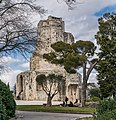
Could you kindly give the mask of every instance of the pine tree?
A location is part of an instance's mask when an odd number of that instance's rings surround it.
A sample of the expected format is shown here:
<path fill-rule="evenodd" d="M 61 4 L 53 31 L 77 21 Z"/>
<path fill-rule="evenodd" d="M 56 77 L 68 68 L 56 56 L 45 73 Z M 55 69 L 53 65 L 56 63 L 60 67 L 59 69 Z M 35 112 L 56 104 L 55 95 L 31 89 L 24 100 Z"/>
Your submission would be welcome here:
<path fill-rule="evenodd" d="M 100 84 L 100 89 L 103 97 L 105 98 L 113 95 L 114 98 L 116 94 L 116 15 L 115 13 L 109 14 L 111 13 L 107 13 L 102 16 L 104 17 L 99 18 L 98 23 L 99 21 L 99 30 L 96 35 L 96 39 L 98 44 L 100 47 L 100 51 L 98 55 L 101 59 L 102 58 L 97 67 L 98 74 L 97 77 L 99 86 Z"/>

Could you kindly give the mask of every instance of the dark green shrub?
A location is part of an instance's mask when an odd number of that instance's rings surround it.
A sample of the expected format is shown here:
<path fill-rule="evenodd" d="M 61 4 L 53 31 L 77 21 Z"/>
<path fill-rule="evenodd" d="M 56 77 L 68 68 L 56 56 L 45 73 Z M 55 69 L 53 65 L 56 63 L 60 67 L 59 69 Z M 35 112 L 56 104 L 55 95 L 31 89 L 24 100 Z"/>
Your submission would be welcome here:
<path fill-rule="evenodd" d="M 116 99 L 112 100 L 111 99 L 107 99 L 107 100 L 100 101 L 100 102 L 97 108 L 96 107 L 96 112 L 94 118 L 94 120 L 116 120 Z"/>
<path fill-rule="evenodd" d="M 90 89 L 89 93 L 91 97 L 97 96 L 96 97 L 100 98 L 101 94 L 100 96 L 100 89 L 98 88 L 92 88 L 94 89 Z"/>
<path fill-rule="evenodd" d="M 90 101 L 96 102 L 100 100 L 100 98 L 95 96 L 94 96 L 90 98 L 92 100 Z"/>
<path fill-rule="evenodd" d="M 6 119 L 2 119 L 5 120 L 7 119 L 8 120 L 9 118 L 14 116 L 15 114 L 16 104 L 14 100 L 13 96 L 9 89 L 6 85 L 7 84 L 4 84 L 0 79 L 0 94 L 1 98 L 0 103 L 1 101 L 1 110 L 3 115 L 4 113 L 4 116 L 8 117 Z M 0 120 L 2 120 L 1 118 Z"/>
<path fill-rule="evenodd" d="M 95 118 L 93 119 L 96 120 L 116 120 L 116 110 L 111 110 L 113 111 L 106 112 L 102 114 L 100 114 Z"/>
<path fill-rule="evenodd" d="M 0 120 L 6 120 L 7 117 L 6 112 L 5 106 L 2 101 L 2 97 L 0 95 Z"/>
<path fill-rule="evenodd" d="M 101 99 L 98 97 L 95 96 L 91 97 L 91 98 L 86 100 L 86 102 L 97 102 Z"/>

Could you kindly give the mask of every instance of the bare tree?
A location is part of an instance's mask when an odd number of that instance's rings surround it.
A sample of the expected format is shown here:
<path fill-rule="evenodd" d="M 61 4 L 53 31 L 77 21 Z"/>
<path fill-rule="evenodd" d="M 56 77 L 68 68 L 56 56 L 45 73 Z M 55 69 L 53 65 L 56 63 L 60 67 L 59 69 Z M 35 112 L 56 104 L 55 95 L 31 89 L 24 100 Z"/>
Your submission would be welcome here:
<path fill-rule="evenodd" d="M 40 15 L 40 16 L 44 14 L 47 11 L 40 6 L 35 4 L 36 0 L 0 0 L 0 59 L 4 56 L 10 55 L 14 54 L 19 53 L 25 57 L 28 53 L 31 53 L 33 49 L 37 39 L 37 33 L 36 29 L 32 24 L 29 18 L 29 15 L 35 13 Z M 2 73 L 4 71 L 5 67 L 2 61 L 0 61 L 0 73 Z"/>
<path fill-rule="evenodd" d="M 26 55 L 26 53 L 30 53 L 32 51 L 34 44 L 35 46 L 37 35 L 36 29 L 33 26 L 29 19 L 29 14 L 37 13 L 41 15 L 42 15 L 47 11 L 40 6 L 38 6 L 35 4 L 34 3 L 35 0 L 20 0 L 20 2 L 17 2 L 13 0 L 4 0 L 0 1 L 0 57 L 5 56 L 3 55 L 8 55 L 12 53 L 14 53 L 13 54 L 18 52 L 23 55 Z"/>
<path fill-rule="evenodd" d="M 81 1 L 80 3 L 80 0 L 57 0 L 58 2 L 63 1 L 65 2 L 68 7 L 69 11 L 70 10 L 74 9 L 77 4 L 82 4 L 84 2 Z"/>
<path fill-rule="evenodd" d="M 1 58 L 0 56 L 0 76 L 1 74 L 4 70 L 5 67 L 4 62 Z"/>

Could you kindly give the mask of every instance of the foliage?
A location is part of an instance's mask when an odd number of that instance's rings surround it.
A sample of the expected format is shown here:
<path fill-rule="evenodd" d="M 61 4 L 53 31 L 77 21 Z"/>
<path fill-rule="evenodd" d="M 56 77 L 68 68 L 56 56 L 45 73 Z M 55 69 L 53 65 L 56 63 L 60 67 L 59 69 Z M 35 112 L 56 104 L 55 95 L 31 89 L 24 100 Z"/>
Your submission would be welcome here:
<path fill-rule="evenodd" d="M 97 63 L 98 60 L 96 59 L 92 59 L 93 56 L 95 51 L 96 47 L 91 41 L 84 41 L 80 40 L 75 43 L 71 44 L 65 43 L 61 41 L 58 42 L 51 45 L 51 46 L 54 50 L 54 52 L 51 52 L 47 54 L 44 54 L 43 57 L 53 64 L 59 64 L 63 66 L 64 66 L 65 70 L 69 73 L 76 73 L 79 68 L 81 67 L 83 69 L 83 73 L 82 88 L 82 105 L 84 106 L 86 98 L 87 81 L 88 81 L 89 76 L 94 67 Z M 89 66 L 87 69 L 87 65 L 89 64 Z"/>
<path fill-rule="evenodd" d="M 102 16 L 104 17 L 99 18 L 98 23 L 99 21 L 99 30 L 96 35 L 96 39 L 98 44 L 100 47 L 100 51 L 98 55 L 101 60 L 96 68 L 98 72 L 97 79 L 98 79 L 98 83 L 100 86 L 100 90 L 102 94 L 103 97 L 106 98 L 113 95 L 115 98 L 116 92 L 116 51 L 115 53 L 116 49 L 116 14 L 114 13 L 111 14 L 107 13 Z"/>
<path fill-rule="evenodd" d="M 0 97 L 0 120 L 6 120 L 7 118 L 5 105 L 3 104 L 1 94 Z"/>
<path fill-rule="evenodd" d="M 93 102 L 96 102 L 100 100 L 100 98 L 98 97 L 94 96 L 90 98 Z"/>
<path fill-rule="evenodd" d="M 30 111 L 45 112 L 51 112 L 55 113 L 53 112 L 60 113 L 90 113 L 91 114 L 95 112 L 95 108 L 81 107 L 67 107 L 69 106 L 65 107 L 61 107 L 60 105 L 58 106 L 54 106 L 54 105 L 50 107 L 39 105 L 18 105 L 17 108 L 17 110 L 26 111 Z"/>
<path fill-rule="evenodd" d="M 63 76 L 61 75 L 52 74 L 48 74 L 47 77 L 45 74 L 41 74 L 37 76 L 36 79 L 37 83 L 42 86 L 42 88 L 48 97 L 47 101 L 47 105 L 49 106 L 53 105 L 51 103 L 51 101 L 55 95 L 59 93 L 61 89 L 65 90 L 65 80 Z"/>
<path fill-rule="evenodd" d="M 101 115 L 100 115 L 96 118 L 93 120 L 116 120 L 116 110 L 112 110 L 112 111 L 107 112 Z"/>
<path fill-rule="evenodd" d="M 0 97 L 1 101 L 0 100 L 1 104 L 0 102 L 1 105 L 0 105 L 2 108 L 2 113 L 5 114 L 3 115 L 7 117 L 8 120 L 9 118 L 14 116 L 15 114 L 16 104 L 14 100 L 13 96 L 8 87 L 0 80 L 0 93 L 1 99 Z M 4 118 L 3 120 L 5 120 Z"/>
<path fill-rule="evenodd" d="M 91 97 L 90 98 L 90 99 L 85 100 L 88 102 L 97 102 L 101 99 L 99 97 L 93 96 Z"/>
<path fill-rule="evenodd" d="M 112 100 L 110 99 L 106 99 L 102 101 L 101 101 L 98 106 L 96 110 L 96 113 L 94 117 L 95 120 L 115 120 L 116 118 L 116 99 Z"/>
<path fill-rule="evenodd" d="M 89 90 L 89 93 L 91 97 L 95 97 L 93 96 L 98 97 L 100 98 L 101 94 L 100 96 L 100 89 L 98 88 L 93 88 Z"/>

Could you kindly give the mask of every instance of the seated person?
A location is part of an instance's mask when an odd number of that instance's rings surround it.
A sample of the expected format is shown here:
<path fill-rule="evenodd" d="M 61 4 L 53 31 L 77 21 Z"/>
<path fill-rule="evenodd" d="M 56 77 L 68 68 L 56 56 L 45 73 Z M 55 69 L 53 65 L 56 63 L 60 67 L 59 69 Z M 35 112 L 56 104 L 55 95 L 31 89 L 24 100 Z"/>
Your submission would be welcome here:
<path fill-rule="evenodd" d="M 59 105 L 63 107 L 65 106 L 65 102 L 64 100 L 62 104 Z"/>
<path fill-rule="evenodd" d="M 73 104 L 70 100 L 70 103 L 68 105 L 69 107 L 73 107 Z"/>
<path fill-rule="evenodd" d="M 78 99 L 76 99 L 75 103 L 74 101 L 74 106 L 80 106 L 80 103 L 78 103 Z"/>
<path fill-rule="evenodd" d="M 78 103 L 78 99 L 76 99 L 76 102 L 75 100 L 74 104 Z"/>

